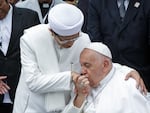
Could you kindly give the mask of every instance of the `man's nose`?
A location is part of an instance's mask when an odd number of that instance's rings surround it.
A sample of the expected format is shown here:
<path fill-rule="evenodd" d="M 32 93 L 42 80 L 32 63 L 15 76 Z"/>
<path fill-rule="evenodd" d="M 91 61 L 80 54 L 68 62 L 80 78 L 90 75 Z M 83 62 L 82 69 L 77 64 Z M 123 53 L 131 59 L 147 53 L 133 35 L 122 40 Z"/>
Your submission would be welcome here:
<path fill-rule="evenodd" d="M 86 68 L 85 67 L 81 67 L 81 75 L 85 75 L 87 72 Z"/>

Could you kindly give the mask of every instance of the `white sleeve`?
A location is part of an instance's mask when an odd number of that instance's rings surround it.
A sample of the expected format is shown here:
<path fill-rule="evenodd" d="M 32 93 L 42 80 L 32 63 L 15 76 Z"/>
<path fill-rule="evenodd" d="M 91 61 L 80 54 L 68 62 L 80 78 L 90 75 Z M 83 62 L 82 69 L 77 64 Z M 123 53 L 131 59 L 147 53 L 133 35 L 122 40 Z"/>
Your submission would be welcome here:
<path fill-rule="evenodd" d="M 74 105 L 73 103 L 76 96 L 74 96 L 70 101 L 70 102 L 65 108 L 62 112 L 63 113 L 82 113 L 84 107 L 87 101 L 85 100 L 80 108 L 79 108 L 75 106 Z"/>
<path fill-rule="evenodd" d="M 135 87 L 135 80 L 131 79 L 130 79 L 126 82 L 128 82 L 127 86 L 128 92 L 128 94 L 127 94 L 129 98 L 129 100 L 128 100 L 130 105 L 129 105 L 133 112 L 138 113 L 150 113 L 150 97 L 148 97 L 149 95 L 150 94 L 146 95 L 142 95 L 140 91 Z"/>

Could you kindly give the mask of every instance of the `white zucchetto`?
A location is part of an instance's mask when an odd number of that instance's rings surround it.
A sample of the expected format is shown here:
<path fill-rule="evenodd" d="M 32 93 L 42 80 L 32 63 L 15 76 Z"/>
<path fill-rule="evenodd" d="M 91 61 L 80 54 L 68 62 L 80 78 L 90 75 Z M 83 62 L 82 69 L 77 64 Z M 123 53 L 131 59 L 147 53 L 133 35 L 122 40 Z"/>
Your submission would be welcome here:
<path fill-rule="evenodd" d="M 56 33 L 61 36 L 68 36 L 73 35 L 81 31 L 81 28 L 83 24 L 84 18 L 83 14 L 80 9 L 73 5 L 65 3 L 60 3 L 62 4 L 59 4 L 53 7 L 50 11 L 48 17 L 49 25 L 50 29 L 51 29 Z"/>
<path fill-rule="evenodd" d="M 91 43 L 85 48 L 93 50 L 99 53 L 112 59 L 112 55 L 110 49 L 104 44 L 100 42 L 93 42 Z"/>

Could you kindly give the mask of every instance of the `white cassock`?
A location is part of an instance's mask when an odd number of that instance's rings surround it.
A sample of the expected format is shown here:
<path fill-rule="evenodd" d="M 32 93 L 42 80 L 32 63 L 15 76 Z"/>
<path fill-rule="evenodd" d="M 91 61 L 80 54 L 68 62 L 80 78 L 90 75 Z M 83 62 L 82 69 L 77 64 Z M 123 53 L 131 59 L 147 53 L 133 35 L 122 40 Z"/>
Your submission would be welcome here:
<path fill-rule="evenodd" d="M 69 100 L 69 96 L 71 89 L 71 62 L 75 68 L 80 69 L 79 58 L 80 53 L 83 49 L 84 47 L 90 43 L 90 40 L 87 34 L 80 32 L 79 38 L 75 41 L 72 47 L 67 49 L 63 49 L 59 48 L 57 44 L 54 40 L 48 28 L 50 26 L 42 24 L 25 30 L 25 34 L 21 37 L 21 54 L 22 70 L 19 82 L 16 93 L 13 113 L 59 113 L 65 106 Z M 51 108 L 46 108 L 49 107 Z"/>
<path fill-rule="evenodd" d="M 98 87 L 94 89 L 92 89 L 91 93 L 81 107 L 82 108 L 78 108 L 73 105 L 73 103 L 74 97 L 68 105 L 63 112 L 64 113 L 150 113 L 150 99 L 149 94 L 146 96 L 142 95 L 139 90 L 136 89 L 136 84 L 135 80 L 131 78 L 127 81 L 124 80 L 126 75 L 131 71 L 131 69 L 125 66 L 123 66 L 114 63 L 113 66 L 113 67 L 109 74 L 103 79 Z"/>

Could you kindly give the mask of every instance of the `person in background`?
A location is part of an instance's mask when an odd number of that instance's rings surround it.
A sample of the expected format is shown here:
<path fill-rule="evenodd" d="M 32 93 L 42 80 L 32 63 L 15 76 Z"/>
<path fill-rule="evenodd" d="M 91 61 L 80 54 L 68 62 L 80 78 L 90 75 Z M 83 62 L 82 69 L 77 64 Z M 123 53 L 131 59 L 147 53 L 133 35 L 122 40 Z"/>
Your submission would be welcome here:
<path fill-rule="evenodd" d="M 21 44 L 20 42 L 21 52 L 21 62 L 22 66 L 20 78 L 15 97 L 15 100 L 13 109 L 13 113 L 54 113 L 60 113 L 64 109 L 70 98 L 70 92 L 72 88 L 72 81 L 77 77 L 71 74 L 72 70 L 76 71 L 80 71 L 79 56 L 81 52 L 90 42 L 89 36 L 81 31 L 81 28 L 83 24 L 84 18 L 83 13 L 76 6 L 69 4 L 63 3 L 54 6 L 50 11 L 48 17 L 49 24 L 41 24 L 25 30 L 24 34 L 21 38 Z M 136 74 L 137 81 L 141 80 L 138 74 Z M 133 74 L 131 71 L 130 75 L 134 76 L 136 72 Z"/>
<path fill-rule="evenodd" d="M 84 23 L 82 27 L 82 31 L 86 33 L 87 33 L 87 28 L 88 14 L 88 8 L 89 0 L 78 0 L 78 2 L 76 6 L 83 12 L 85 19 L 84 18 Z"/>
<path fill-rule="evenodd" d="M 12 108 L 14 100 L 15 93 L 19 78 L 21 69 L 20 54 L 20 37 L 22 36 L 24 29 L 26 29 L 32 26 L 36 25 L 40 23 L 38 17 L 37 19 L 38 16 L 36 12 L 26 9 L 18 8 L 14 6 L 11 5 L 8 1 L 9 0 L 0 0 L 0 76 L 4 76 L 8 77 L 0 81 L 0 113 L 12 113 Z"/>
<path fill-rule="evenodd" d="M 127 81 L 123 81 L 127 73 L 129 73 L 132 69 L 124 65 L 121 65 L 116 63 L 112 63 L 112 57 L 111 53 L 109 49 L 105 44 L 96 42 L 93 42 L 82 51 L 80 57 L 81 71 L 81 75 L 83 76 L 79 76 L 75 82 L 76 93 L 66 108 L 65 108 L 63 113 L 127 113 L 131 112 L 134 113 L 150 113 L 150 93 L 146 95 L 142 95 L 139 90 L 135 87 L 135 83 L 136 83 L 134 79 L 131 79 Z M 73 73 L 76 74 L 78 73 Z"/>
<path fill-rule="evenodd" d="M 19 2 L 15 5 L 18 7 L 27 8 L 33 10 L 37 12 L 38 14 L 39 19 L 42 24 L 45 23 L 47 24 L 48 22 L 48 13 L 51 8 L 60 3 L 64 3 L 63 2 L 62 0 L 24 0 L 26 1 Z"/>
<path fill-rule="evenodd" d="M 88 21 L 87 30 L 90 37 L 92 41 L 96 41 L 102 42 L 107 45 L 110 49 L 112 53 L 113 57 L 113 62 L 117 62 L 123 65 L 126 65 L 135 69 L 139 72 L 145 83 L 148 90 L 150 91 L 150 4 L 150 0 L 90 0 L 89 3 Z"/>

